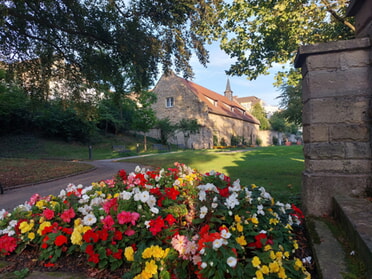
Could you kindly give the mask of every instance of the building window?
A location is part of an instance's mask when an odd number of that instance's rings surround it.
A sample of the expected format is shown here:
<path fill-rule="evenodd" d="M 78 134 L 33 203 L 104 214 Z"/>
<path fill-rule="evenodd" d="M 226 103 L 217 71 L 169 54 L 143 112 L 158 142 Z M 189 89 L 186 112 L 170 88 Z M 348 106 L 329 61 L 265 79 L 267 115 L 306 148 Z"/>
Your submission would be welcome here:
<path fill-rule="evenodd" d="M 166 107 L 169 108 L 174 106 L 174 98 L 172 97 L 167 97 L 166 100 Z"/>

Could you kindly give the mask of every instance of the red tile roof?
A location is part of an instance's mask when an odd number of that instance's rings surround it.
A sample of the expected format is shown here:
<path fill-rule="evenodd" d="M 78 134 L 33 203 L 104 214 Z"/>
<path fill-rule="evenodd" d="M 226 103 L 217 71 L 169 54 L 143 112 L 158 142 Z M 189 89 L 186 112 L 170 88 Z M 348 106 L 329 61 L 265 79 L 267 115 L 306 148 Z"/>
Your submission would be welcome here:
<path fill-rule="evenodd" d="M 197 84 L 187 80 L 180 78 L 187 88 L 193 92 L 197 97 L 207 105 L 210 113 L 212 113 L 237 119 L 241 119 L 241 120 L 256 124 L 260 124 L 260 122 L 243 107 L 239 103 L 230 100 L 226 97 L 217 93 Z"/>

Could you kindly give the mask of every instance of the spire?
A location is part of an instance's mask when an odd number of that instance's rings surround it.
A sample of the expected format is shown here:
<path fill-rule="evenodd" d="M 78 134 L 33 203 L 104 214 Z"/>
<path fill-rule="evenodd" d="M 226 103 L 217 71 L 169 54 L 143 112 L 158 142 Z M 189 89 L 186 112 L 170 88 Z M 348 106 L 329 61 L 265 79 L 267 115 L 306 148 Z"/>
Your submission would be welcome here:
<path fill-rule="evenodd" d="M 231 90 L 230 83 L 229 79 L 227 79 L 226 89 L 224 93 L 225 97 L 227 97 L 231 102 L 233 99 L 233 91 Z"/>

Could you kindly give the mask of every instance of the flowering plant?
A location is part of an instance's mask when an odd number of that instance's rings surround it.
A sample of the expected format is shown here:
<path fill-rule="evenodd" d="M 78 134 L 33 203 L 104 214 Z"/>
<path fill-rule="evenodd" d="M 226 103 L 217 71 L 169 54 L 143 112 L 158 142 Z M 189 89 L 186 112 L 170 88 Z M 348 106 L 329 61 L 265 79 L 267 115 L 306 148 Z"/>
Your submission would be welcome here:
<path fill-rule="evenodd" d="M 71 184 L 57 196 L 40 197 L 37 193 L 28 202 L 15 208 L 12 212 L 0 211 L 0 256 L 19 251 L 28 245 L 40 247 L 40 260 L 52 265 L 64 254 L 84 253 L 89 264 L 98 268 L 125 269 L 125 278 L 311 278 L 301 260 L 294 255 L 299 246 L 294 238 L 293 227 L 302 223 L 303 214 L 296 206 L 278 202 L 262 187 L 241 185 L 239 180 L 232 182 L 229 177 L 214 171 L 202 174 L 182 164 L 176 163 L 174 169 L 151 171 L 137 167 L 134 172 L 128 174 L 122 169 L 115 178 L 85 187 Z"/>

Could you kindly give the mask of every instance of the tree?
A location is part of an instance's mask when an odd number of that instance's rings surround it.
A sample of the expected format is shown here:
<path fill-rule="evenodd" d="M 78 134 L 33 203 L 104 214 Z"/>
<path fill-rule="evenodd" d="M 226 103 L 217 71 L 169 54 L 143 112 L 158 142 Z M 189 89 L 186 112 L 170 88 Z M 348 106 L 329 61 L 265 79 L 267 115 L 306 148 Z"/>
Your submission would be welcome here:
<path fill-rule="evenodd" d="M 266 130 L 270 129 L 270 124 L 263 107 L 262 107 L 260 103 L 256 103 L 252 108 L 251 111 L 252 115 L 257 118 L 260 122 L 260 129 L 262 130 Z"/>
<path fill-rule="evenodd" d="M 208 25 L 214 18 L 215 11 L 222 0 L 187 0 L 177 1 L 155 0 L 135 0 L 129 1 L 107 0 L 82 0 L 78 1 L 58 0 L 15 0 L 0 2 L 0 58 L 14 67 L 21 67 L 19 61 L 38 61 L 37 65 L 29 62 L 27 71 L 41 67 L 43 73 L 37 76 L 44 86 L 56 67 L 65 75 L 69 75 L 69 80 L 76 79 L 76 84 L 87 83 L 91 87 L 98 87 L 103 84 L 119 92 L 138 92 L 151 85 L 158 72 L 160 63 L 166 72 L 174 66 L 177 72 L 183 72 L 185 77 L 191 77 L 192 73 L 189 63 L 193 50 L 203 65 L 207 64 L 208 56 L 204 46 L 204 37 L 195 31 L 202 24 Z"/>
<path fill-rule="evenodd" d="M 218 21 L 220 25 L 213 25 L 203 33 L 208 35 L 210 39 L 219 39 L 221 48 L 236 61 L 227 72 L 228 74 L 245 75 L 250 79 L 254 79 L 261 74 L 267 74 L 269 69 L 276 63 L 282 63 L 293 62 L 299 45 L 327 41 L 337 39 L 346 39 L 354 36 L 354 28 L 351 22 L 347 21 L 345 14 L 347 1 L 343 0 L 279 0 L 275 1 L 259 0 L 246 1 L 240 0 L 225 3 L 219 12 Z M 279 81 L 284 75 L 278 75 Z"/>
<path fill-rule="evenodd" d="M 155 128 L 158 128 L 160 131 L 160 139 L 161 143 L 165 145 L 168 144 L 168 140 L 175 132 L 177 128 L 176 125 L 171 124 L 171 122 L 169 118 L 165 118 L 163 119 L 158 119 L 155 125 Z"/>
<path fill-rule="evenodd" d="M 297 125 L 302 125 L 302 107 L 303 109 L 302 100 L 302 87 L 300 82 L 297 83 L 299 84 L 295 85 L 284 84 L 280 87 L 282 92 L 282 93 L 277 97 L 281 99 L 280 106 L 284 108 L 282 112 L 282 116 L 289 122 L 291 122 Z"/>
<path fill-rule="evenodd" d="M 198 124 L 197 119 L 181 119 L 179 123 L 176 125 L 176 129 L 182 132 L 184 136 L 185 146 L 187 147 L 188 140 L 191 134 L 195 134 L 198 133 L 201 127 L 202 126 Z"/>

